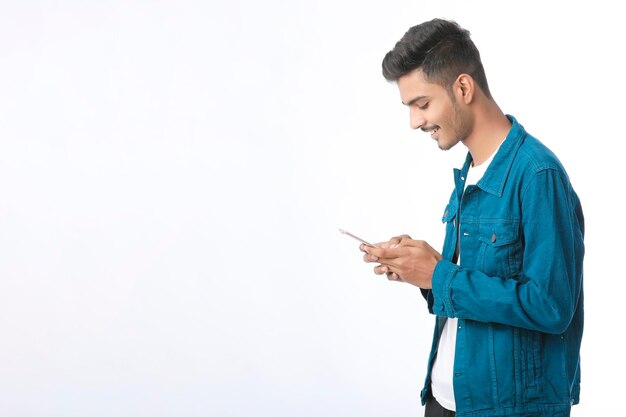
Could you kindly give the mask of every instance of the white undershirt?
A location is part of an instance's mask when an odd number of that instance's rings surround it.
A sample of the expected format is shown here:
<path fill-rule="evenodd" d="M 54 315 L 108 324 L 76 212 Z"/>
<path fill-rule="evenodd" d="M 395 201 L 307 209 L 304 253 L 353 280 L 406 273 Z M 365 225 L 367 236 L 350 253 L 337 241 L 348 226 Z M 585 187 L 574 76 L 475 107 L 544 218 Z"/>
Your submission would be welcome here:
<path fill-rule="evenodd" d="M 453 380 L 455 351 L 458 322 L 458 318 L 448 318 L 445 323 L 439 342 L 438 352 L 433 365 L 431 376 L 431 388 L 433 396 L 444 408 L 456 412 L 456 408 L 453 385 Z M 485 162 L 475 167 L 470 164 L 465 184 L 465 188 L 469 185 L 474 185 L 481 179 L 491 162 L 494 156 L 497 152 L 498 148 L 492 154 Z M 460 257 L 460 251 L 459 242 L 457 236 L 457 248 L 459 255 L 456 262 L 459 263 Z"/>

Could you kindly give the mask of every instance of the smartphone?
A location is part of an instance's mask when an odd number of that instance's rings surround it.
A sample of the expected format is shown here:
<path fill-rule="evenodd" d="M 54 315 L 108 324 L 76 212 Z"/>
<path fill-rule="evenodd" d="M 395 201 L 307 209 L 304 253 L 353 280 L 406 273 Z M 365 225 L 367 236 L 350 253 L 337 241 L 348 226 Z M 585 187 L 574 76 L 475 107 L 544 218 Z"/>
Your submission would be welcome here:
<path fill-rule="evenodd" d="M 351 237 L 369 246 L 377 248 L 381 248 L 378 245 L 370 243 L 355 235 L 343 229 L 339 228 L 339 232 L 346 235 Z"/>

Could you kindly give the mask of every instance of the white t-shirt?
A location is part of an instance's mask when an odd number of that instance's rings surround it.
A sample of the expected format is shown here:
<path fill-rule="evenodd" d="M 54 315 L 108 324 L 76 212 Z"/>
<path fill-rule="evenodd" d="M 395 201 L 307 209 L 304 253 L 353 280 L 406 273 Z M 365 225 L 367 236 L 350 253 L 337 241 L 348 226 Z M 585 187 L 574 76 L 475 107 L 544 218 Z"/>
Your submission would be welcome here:
<path fill-rule="evenodd" d="M 438 352 L 433 365 L 431 376 L 431 388 L 433 397 L 445 408 L 452 411 L 456 411 L 453 383 L 454 364 L 456 340 L 458 324 L 458 319 L 454 318 L 448 318 L 445 323 L 439 342 Z M 465 186 L 474 185 L 480 180 L 486 171 L 499 147 L 485 162 L 475 167 L 470 165 L 467 175 Z M 460 252 L 459 243 L 457 237 L 457 247 L 459 250 L 458 263 L 460 259 Z"/>

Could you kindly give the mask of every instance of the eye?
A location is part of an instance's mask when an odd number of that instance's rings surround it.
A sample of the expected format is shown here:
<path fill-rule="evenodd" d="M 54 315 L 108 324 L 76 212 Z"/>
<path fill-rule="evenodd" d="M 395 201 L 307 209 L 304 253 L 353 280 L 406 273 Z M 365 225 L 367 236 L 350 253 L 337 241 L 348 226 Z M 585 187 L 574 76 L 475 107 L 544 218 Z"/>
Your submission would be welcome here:
<path fill-rule="evenodd" d="M 424 110 L 428 108 L 429 104 L 427 101 L 426 103 L 420 104 L 416 106 L 421 110 Z"/>

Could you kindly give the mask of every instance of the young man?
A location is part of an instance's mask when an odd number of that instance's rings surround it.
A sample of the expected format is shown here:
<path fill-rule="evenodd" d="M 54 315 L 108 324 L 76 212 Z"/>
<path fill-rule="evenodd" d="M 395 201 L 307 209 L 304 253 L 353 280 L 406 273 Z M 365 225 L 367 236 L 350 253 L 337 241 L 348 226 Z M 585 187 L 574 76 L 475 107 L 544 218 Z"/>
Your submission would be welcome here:
<path fill-rule="evenodd" d="M 427 301 L 429 311 L 437 317 L 422 401 L 426 406 L 426 416 L 569 416 L 571 404 L 578 404 L 580 379 L 579 356 L 583 327 L 583 289 L 584 221 L 580 202 L 559 159 L 538 140 L 529 134 L 514 117 L 503 113 L 491 96 L 479 54 L 467 31 L 454 22 L 435 19 L 411 28 L 385 57 L 382 64 L 384 78 L 397 83 L 402 101 L 409 109 L 411 127 L 429 133 L 441 149 L 449 149 L 461 142 L 469 149 L 463 168 L 455 170 L 454 189 L 443 214 L 446 234 L 441 255 L 426 243 L 403 235 L 382 243 L 380 249 L 361 244 L 365 262 L 376 262 L 375 273 L 418 286 Z"/>

